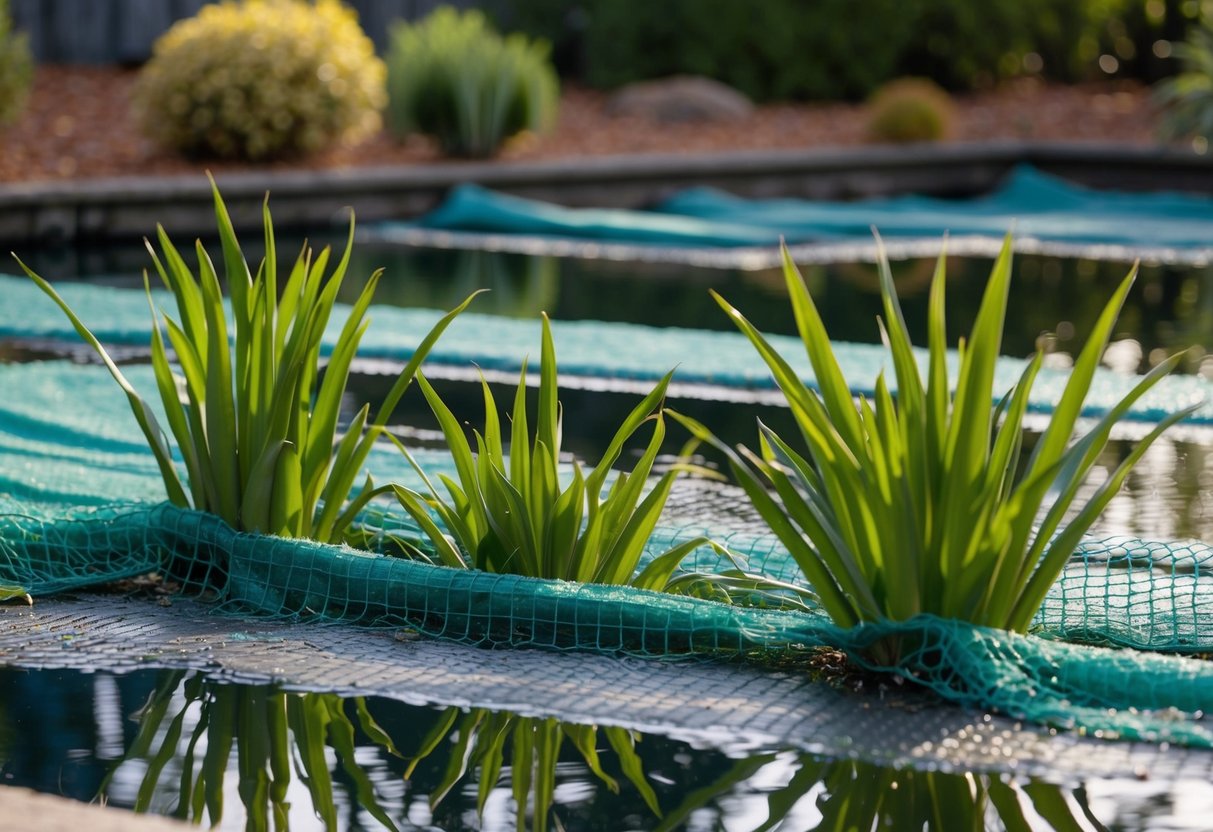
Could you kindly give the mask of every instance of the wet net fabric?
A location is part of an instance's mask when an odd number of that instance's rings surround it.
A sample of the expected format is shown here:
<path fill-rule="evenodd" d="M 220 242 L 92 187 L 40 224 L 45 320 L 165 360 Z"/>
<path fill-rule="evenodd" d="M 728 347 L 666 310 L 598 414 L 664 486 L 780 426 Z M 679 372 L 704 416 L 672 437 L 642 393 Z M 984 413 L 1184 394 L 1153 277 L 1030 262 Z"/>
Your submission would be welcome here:
<path fill-rule="evenodd" d="M 603 379 L 654 383 L 673 368 L 675 383 L 752 391 L 778 391 L 766 365 L 741 333 L 588 321 L 554 321 L 552 326 L 562 378 Z M 524 357 L 539 355 L 539 327 L 532 321 L 472 313 L 460 314 L 430 352 L 426 365 L 518 373 Z M 84 284 L 61 284 L 57 289 L 103 343 L 145 348 L 150 341 L 151 318 L 144 292 Z M 49 339 L 78 343 L 78 337 L 58 308 L 29 279 L 0 276 L 0 337 Z M 443 312 L 378 306 L 370 310 L 371 325 L 359 349 L 360 358 L 404 362 Z M 1192 404 L 1202 405 L 1187 421 L 1191 424 L 1213 425 L 1213 383 L 1197 375 L 1169 375 L 1132 406 L 1125 419 L 1153 423 Z M 834 343 L 835 352 L 855 394 L 874 395 L 873 383 L 882 370 L 890 371 L 887 350 L 876 344 Z M 1135 376 L 1099 369 L 1084 406 L 1085 416 L 1098 417 L 1124 398 L 1138 380 Z M 1064 371 L 1046 368 L 1039 372 L 1028 402 L 1030 413 L 1049 415 L 1061 396 L 1069 375 Z M 769 340 L 811 387 L 814 383 L 811 367 L 799 338 L 772 335 Z M 1008 390 L 1017 382 L 1027 363 L 1022 358 L 1002 357 L 997 364 L 995 390 Z M 336 308 L 324 348 L 330 349 L 349 310 Z M 166 294 L 154 294 L 162 308 L 173 308 Z M 919 359 L 925 369 L 926 353 L 919 350 Z"/>
<path fill-rule="evenodd" d="M 0 547 L 0 581 L 41 595 L 157 570 L 218 601 L 221 609 L 281 618 L 388 626 L 489 647 L 526 646 L 664 658 L 691 656 L 785 661 L 818 647 L 835 647 L 859 656 L 868 644 L 893 639 L 902 647 L 897 672 L 957 703 L 1108 737 L 1139 738 L 1213 748 L 1213 731 L 1202 716 L 1213 707 L 1213 664 L 1196 658 L 1074 644 L 1065 639 L 1183 652 L 1213 649 L 1209 548 L 1201 544 L 1169 544 L 1121 539 L 1089 539 L 1045 604 L 1033 637 L 1021 637 L 929 617 L 844 631 L 813 613 L 727 606 L 708 601 L 635 590 L 454 570 L 350 548 L 237 533 L 212 516 L 161 503 L 157 471 L 126 411 L 126 402 L 102 368 L 45 361 L 0 368 Z M 749 556 L 752 566 L 774 576 L 797 579 L 787 556 L 754 523 L 733 492 L 694 483 L 681 487 L 650 550 L 707 530 Z M 416 530 L 390 511 L 367 514 L 365 538 L 373 548 L 387 548 L 395 535 L 416 535 Z M 377 478 L 411 481 L 396 451 L 379 450 L 368 463 Z M 420 463 L 433 471 L 449 465 L 440 453 L 420 453 Z M 136 387 L 151 389 L 148 368 L 132 367 L 129 374 Z M 700 553 L 696 568 L 713 568 L 713 560 Z"/>
<path fill-rule="evenodd" d="M 715 188 L 691 188 L 674 194 L 647 210 L 575 209 L 464 185 L 454 188 L 439 207 L 416 221 L 396 225 L 456 232 L 485 232 L 667 246 L 777 246 L 782 239 L 791 244 L 813 241 L 867 240 L 874 225 L 888 238 L 978 235 L 1000 239 L 1013 225 L 1019 238 L 1082 244 L 1206 249 L 1213 230 L 1213 201 L 1202 195 L 1171 193 L 1133 193 L 1090 189 L 1020 164 L 992 192 L 963 200 L 913 195 L 871 198 L 845 202 L 788 198 L 748 199 Z"/>

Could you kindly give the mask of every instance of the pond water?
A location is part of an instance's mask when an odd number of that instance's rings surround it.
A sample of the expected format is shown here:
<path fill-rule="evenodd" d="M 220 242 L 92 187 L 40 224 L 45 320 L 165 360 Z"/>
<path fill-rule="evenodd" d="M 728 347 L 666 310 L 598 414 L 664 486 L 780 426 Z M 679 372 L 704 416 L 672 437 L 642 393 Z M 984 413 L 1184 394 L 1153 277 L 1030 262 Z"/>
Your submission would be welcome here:
<path fill-rule="evenodd" d="M 0 772 L 5 782 L 71 796 L 217 822 L 225 828 L 257 827 L 284 817 L 295 828 L 514 829 L 518 794 L 530 795 L 529 825 L 559 829 L 809 830 L 814 829 L 1201 829 L 1213 815 L 1213 787 L 1206 783 L 1116 780 L 1053 784 L 975 775 L 896 771 L 849 761 L 820 760 L 785 749 L 696 748 L 662 736 L 611 736 L 605 729 L 571 728 L 498 714 L 445 712 L 376 699 L 361 703 L 321 694 L 294 694 L 253 686 L 219 686 L 205 678 L 145 671 L 121 676 L 3 670 L 0 674 Z M 386 266 L 377 303 L 449 309 L 476 287 L 494 290 L 476 302 L 479 312 L 527 318 L 589 319 L 714 329 L 731 326 L 706 292 L 714 287 L 767 332 L 793 332 L 782 276 L 776 271 L 715 270 L 465 251 L 413 250 L 361 245 L 351 272 L 354 278 Z M 1136 372 L 1178 348 L 1192 347 L 1183 371 L 1213 376 L 1213 267 L 1145 265 L 1104 363 Z M 1100 529 L 1150 538 L 1213 538 L 1213 432 L 1192 431 L 1157 443 L 1107 510 Z M 1022 356 L 1042 344 L 1060 366 L 1075 352 L 1128 264 L 1024 256 L 1017 259 L 1003 353 Z M 834 264 L 804 270 L 834 339 L 874 342 L 879 301 L 873 264 Z M 636 395 L 569 388 L 562 392 L 568 449 L 592 459 L 636 400 Z M 47 276 L 138 286 L 147 255 L 137 248 L 33 252 L 30 264 Z M 752 443 L 755 415 L 779 429 L 788 417 L 779 407 L 687 399 L 678 408 L 710 424 L 728 441 Z M 971 325 L 989 269 L 989 260 L 952 258 L 949 263 L 949 320 L 952 336 Z M 894 271 L 913 338 L 925 342 L 925 302 L 933 261 L 895 262 Z M 459 416 L 479 423 L 480 393 L 467 383 L 445 381 L 440 390 Z M 436 426 L 417 396 L 397 414 L 424 435 Z M 382 376 L 358 377 L 350 399 L 373 400 L 386 389 Z M 515 766 L 514 747 L 520 743 L 549 749 L 539 765 Z M 1100 464 L 1109 469 L 1129 451 L 1130 439 L 1113 441 Z M 619 786 L 615 795 L 588 750 L 597 748 L 603 773 Z M 345 300 L 352 300 L 360 287 L 351 280 Z M 476 748 L 459 740 L 475 735 Z"/>
<path fill-rule="evenodd" d="M 223 829 L 272 828 L 285 821 L 292 829 L 510 830 L 515 829 L 622 830 L 799 830 L 1155 830 L 1200 829 L 1213 814 L 1213 783 L 1102 780 L 1061 783 L 973 774 L 887 769 L 860 762 L 827 760 L 781 748 L 695 747 L 667 737 L 523 717 L 506 712 L 424 708 L 380 698 L 343 699 L 333 694 L 287 692 L 267 686 L 220 684 L 186 672 L 144 671 L 118 675 L 0 669 L 0 779 L 7 784 L 206 823 Z"/>

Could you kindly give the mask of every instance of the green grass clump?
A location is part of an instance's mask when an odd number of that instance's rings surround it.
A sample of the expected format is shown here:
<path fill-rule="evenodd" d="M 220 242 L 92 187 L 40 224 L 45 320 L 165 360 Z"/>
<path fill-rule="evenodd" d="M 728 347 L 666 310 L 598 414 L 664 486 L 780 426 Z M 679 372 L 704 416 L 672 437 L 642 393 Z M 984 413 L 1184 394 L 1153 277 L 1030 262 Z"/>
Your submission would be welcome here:
<path fill-rule="evenodd" d="M 314 152 L 340 141 L 354 142 L 381 128 L 380 111 L 385 103 L 385 67 L 358 23 L 355 13 L 338 0 L 227 0 L 204 6 L 195 17 L 177 23 L 157 41 L 152 59 L 141 70 L 133 102 L 142 128 L 152 138 L 189 156 L 265 160 Z"/>
<path fill-rule="evenodd" d="M 1213 18 L 1207 16 L 1200 24 L 1190 28 L 1187 41 L 1175 46 L 1175 53 L 1182 70 L 1176 75 L 1161 82 L 1155 89 L 1155 101 L 1163 110 L 1158 132 L 1166 141 L 1188 137 L 1208 139 L 1213 137 Z"/>
<path fill-rule="evenodd" d="M 465 157 L 488 157 L 494 155 L 505 140 L 521 132 L 545 130 L 554 120 L 558 102 L 558 81 L 548 57 L 547 42 L 531 41 L 521 34 L 503 38 L 493 30 L 482 12 L 473 9 L 463 13 L 444 5 L 416 24 L 400 23 L 393 30 L 388 59 L 389 123 L 399 137 L 418 132 L 434 137 L 446 154 Z"/>
<path fill-rule="evenodd" d="M 936 141 L 945 137 L 949 131 L 952 113 L 951 99 L 943 89 L 928 79 L 902 78 L 882 86 L 870 98 L 868 104 L 870 113 L 867 128 L 869 134 L 874 140 L 900 143 Z"/>
<path fill-rule="evenodd" d="M 758 350 L 786 398 L 801 434 L 796 447 L 760 423 L 759 452 L 726 447 L 698 422 L 672 413 L 698 436 L 726 452 L 732 474 L 799 565 L 827 614 L 839 625 L 910 618 L 922 612 L 1023 633 L 1080 540 L 1153 440 L 1191 409 L 1169 416 L 1140 441 L 1083 506 L 1075 504 L 1078 491 L 1107 443 L 1111 429 L 1134 402 L 1177 365 L 1179 354 L 1158 365 L 1078 441 L 1071 443 L 1084 400 L 1136 270 L 1130 272 L 1105 307 L 1075 364 L 1048 426 L 1022 466 L 1020 455 L 1029 391 L 1043 361 L 1038 352 L 996 409 L 994 382 L 1010 285 L 1011 253 L 1009 238 L 996 261 L 969 339 L 960 341 L 958 377 L 949 379 L 944 323 L 944 258 L 939 261 L 930 293 L 926 384 L 911 345 L 883 248 L 879 270 L 885 318 L 880 328 L 891 354 L 897 392 L 880 373 L 873 400 L 854 400 L 834 354 L 824 323 L 796 266 L 784 249 L 784 273 L 795 318 L 819 388 L 811 390 L 741 313 L 716 294 L 718 303 Z"/>
<path fill-rule="evenodd" d="M 8 0 L 0 0 L 0 126 L 14 122 L 24 109 L 33 75 L 33 61 L 26 35 L 13 32 Z"/>
<path fill-rule="evenodd" d="M 458 481 L 442 476 L 445 497 L 409 456 L 429 491 L 428 496 L 400 486 L 393 487 L 401 504 L 425 531 L 435 547 L 438 562 L 448 566 L 553 579 L 633 586 L 661 590 L 692 579 L 688 576 L 673 577 L 678 564 L 694 549 L 712 543 L 697 537 L 673 547 L 636 574 L 639 562 L 679 472 L 671 468 L 646 492 L 646 486 L 667 431 L 660 407 L 672 374 L 667 374 L 624 420 L 597 465 L 588 473 L 574 460 L 572 481 L 563 486 L 560 481 L 561 416 L 557 396 L 556 361 L 549 320 L 544 315 L 537 420 L 534 436 L 530 434 L 526 403 L 525 362 L 515 397 L 507 452 L 494 397 L 484 381 L 485 429 L 474 432 L 475 452 L 458 420 L 420 373 L 417 379 L 442 429 L 456 466 Z M 628 440 L 648 421 L 654 425 L 648 444 L 630 474 L 620 472 L 607 490 L 607 479 Z M 439 516 L 451 538 L 434 521 L 431 510 Z"/>
<path fill-rule="evenodd" d="M 169 439 L 149 403 L 137 393 L 102 345 L 51 286 L 22 263 L 22 268 L 70 319 L 77 332 L 96 351 L 124 392 L 157 462 L 171 503 L 216 514 L 235 529 L 340 543 L 358 512 L 378 492 L 369 477 L 348 504 L 358 475 L 390 415 L 443 329 L 471 302 L 471 296 L 434 325 L 396 381 L 373 420 L 364 405 L 338 441 L 339 408 L 359 343 L 369 324 L 366 315 L 381 273 L 373 274 L 351 310 L 321 374 L 321 343 L 350 260 L 354 229 L 352 217 L 347 245 L 339 263 L 329 272 L 330 248 L 315 253 L 305 245 L 281 286 L 272 221 L 267 201 L 263 212 L 266 255 L 254 272 L 248 267 L 219 192 L 211 180 L 230 303 L 230 323 L 217 271 L 201 242 L 196 243 L 198 274 L 193 273 L 162 227 L 157 229 L 160 254 L 147 242 L 155 268 L 177 305 L 177 320 L 157 308 L 144 273 L 154 325 L 151 340 L 152 362 L 164 413 L 188 477 L 183 481 L 174 462 Z"/>

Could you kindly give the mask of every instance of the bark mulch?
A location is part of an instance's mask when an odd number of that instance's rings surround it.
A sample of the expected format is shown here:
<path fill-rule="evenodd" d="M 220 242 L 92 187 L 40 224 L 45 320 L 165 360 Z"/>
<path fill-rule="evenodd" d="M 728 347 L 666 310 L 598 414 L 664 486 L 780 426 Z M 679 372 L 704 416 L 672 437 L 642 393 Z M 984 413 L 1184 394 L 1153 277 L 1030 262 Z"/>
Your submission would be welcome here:
<path fill-rule="evenodd" d="M 18 122 L 0 130 L 0 182 L 79 179 L 98 177 L 195 173 L 207 168 L 219 171 L 251 169 L 250 165 L 185 160 L 142 138 L 130 114 L 130 95 L 136 72 L 108 67 L 41 66 L 37 71 L 29 105 Z M 848 147 L 866 143 L 866 110 L 862 104 L 824 103 L 763 105 L 745 121 L 711 124 L 661 124 L 644 118 L 607 116 L 604 93 L 573 87 L 563 92 L 559 123 L 550 135 L 517 137 L 499 156 L 504 162 L 629 153 L 699 153 L 730 150 Z M 1122 143 L 1139 146 L 1154 144 L 1157 115 L 1150 102 L 1148 88 L 1131 82 L 1062 86 L 1023 79 L 992 91 L 957 96 L 950 142 L 1013 140 Z M 359 145 L 265 166 L 277 169 L 313 169 L 384 165 L 417 165 L 445 161 L 430 142 L 419 138 L 400 143 L 383 133 Z"/>

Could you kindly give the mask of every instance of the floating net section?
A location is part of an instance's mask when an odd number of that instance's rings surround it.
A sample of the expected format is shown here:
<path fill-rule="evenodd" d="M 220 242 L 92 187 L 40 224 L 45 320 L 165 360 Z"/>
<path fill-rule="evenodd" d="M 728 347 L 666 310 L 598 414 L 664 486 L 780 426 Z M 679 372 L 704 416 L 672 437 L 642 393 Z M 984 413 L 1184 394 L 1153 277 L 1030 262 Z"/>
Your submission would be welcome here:
<path fill-rule="evenodd" d="M 552 328 L 563 378 L 619 380 L 654 383 L 676 366 L 675 383 L 748 391 L 771 391 L 777 389 L 767 367 L 741 333 L 583 321 L 555 321 Z M 519 372 L 523 357 L 539 355 L 540 328 L 532 321 L 465 313 L 456 319 L 431 351 L 426 364 L 466 369 L 473 364 L 485 371 Z M 151 318 L 144 292 L 68 283 L 57 288 L 103 343 L 145 347 L 150 341 Z M 0 296 L 6 300 L 0 312 L 0 337 L 79 340 L 60 310 L 28 279 L 0 276 Z M 374 306 L 369 314 L 372 322 L 359 351 L 359 358 L 404 362 L 443 312 Z M 1204 403 L 1184 424 L 1213 425 L 1213 384 L 1198 375 L 1167 376 L 1131 407 L 1125 418 L 1152 423 L 1192 404 Z M 855 394 L 875 395 L 871 385 L 888 363 L 888 352 L 878 344 L 835 343 L 835 351 L 845 376 L 853 382 Z M 1123 398 L 1133 387 L 1136 377 L 1101 369 L 1097 371 L 1083 413 L 1097 418 Z M 1069 376 L 1063 371 L 1043 368 L 1038 375 L 1030 396 L 1031 413 L 1051 414 Z M 769 340 L 811 386 L 814 379 L 800 339 L 772 335 Z M 997 364 L 995 390 L 1010 390 L 1024 370 L 1025 360 L 1003 357 Z M 349 309 L 334 310 L 327 342 L 330 348 Z M 157 292 L 157 301 L 163 308 L 173 308 L 167 294 Z M 920 361 L 925 369 L 926 353 L 919 351 Z"/>
<path fill-rule="evenodd" d="M 449 231 L 498 232 L 674 246 L 777 246 L 783 239 L 790 243 L 867 239 L 874 225 L 889 239 L 957 234 L 1001 238 L 1012 225 L 1019 234 L 1040 240 L 1081 244 L 1139 245 L 1207 249 L 1213 225 L 1213 199 L 1200 195 L 1169 193 L 1132 193 L 1089 189 L 1021 164 L 992 192 L 963 200 L 910 195 L 839 202 L 790 198 L 750 199 L 712 188 L 689 188 L 664 199 L 647 211 L 576 209 L 490 191 L 472 184 L 456 186 L 438 208 L 410 224 L 416 227 Z"/>
<path fill-rule="evenodd" d="M 1079 728 L 1102 736 L 1136 738 L 1213 748 L 1213 731 L 1202 716 L 1213 708 L 1213 664 L 1199 659 L 1067 643 L 1064 638 L 1191 653 L 1213 649 L 1213 628 L 1210 551 L 1204 545 L 1089 539 L 1049 598 L 1031 638 L 930 618 L 841 631 L 818 614 L 726 606 L 708 601 L 633 590 L 454 570 L 353 549 L 234 532 L 212 516 L 162 504 L 156 465 L 141 443 L 122 396 L 102 368 L 48 362 L 0 367 L 0 539 L 0 582 L 43 594 L 158 570 L 220 601 L 222 608 L 284 618 L 412 628 L 427 634 L 485 646 L 529 646 L 654 657 L 787 659 L 821 646 L 842 649 L 857 657 L 875 641 L 894 639 L 901 647 L 902 661 L 892 670 L 956 702 L 1050 725 Z M 732 492 L 694 483 L 681 489 L 651 549 L 707 530 L 748 555 L 752 565 L 774 576 L 797 579 L 787 556 L 755 526 Z M 366 517 L 371 544 L 417 532 L 394 513 Z M 376 478 L 413 481 L 395 450 L 379 449 L 368 463 Z M 422 452 L 418 460 L 432 471 L 450 467 L 443 455 Z M 132 366 L 129 375 L 138 388 L 151 389 L 150 369 Z M 713 562 L 702 553 L 696 567 L 712 568 Z"/>

